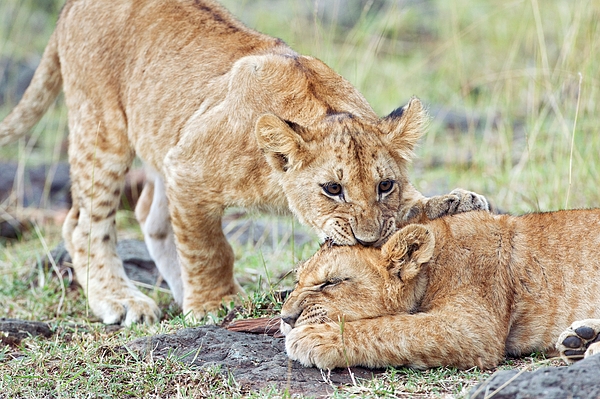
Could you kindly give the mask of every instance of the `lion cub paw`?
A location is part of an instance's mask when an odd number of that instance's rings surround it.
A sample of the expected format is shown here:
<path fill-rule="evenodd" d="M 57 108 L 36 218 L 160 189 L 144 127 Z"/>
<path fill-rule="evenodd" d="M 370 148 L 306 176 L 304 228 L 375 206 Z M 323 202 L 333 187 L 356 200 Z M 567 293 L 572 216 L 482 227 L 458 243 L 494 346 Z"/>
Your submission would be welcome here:
<path fill-rule="evenodd" d="M 342 349 L 342 335 L 338 326 L 326 324 L 312 324 L 310 325 L 304 325 L 294 328 L 286 334 L 286 353 L 290 359 L 295 360 L 308 367 L 315 366 L 321 369 L 333 369 L 337 367 L 345 367 L 345 361 Z"/>
<path fill-rule="evenodd" d="M 215 324 L 219 317 L 219 313 L 225 309 L 225 313 L 236 305 L 240 305 L 245 297 L 245 293 L 239 292 L 240 293 L 227 295 L 220 300 L 215 300 L 204 302 L 184 303 L 183 313 L 187 322 L 195 324 Z"/>
<path fill-rule="evenodd" d="M 490 211 L 490 207 L 489 203 L 485 197 L 479 194 L 458 188 L 454 190 L 449 194 L 445 195 L 431 197 L 427 202 L 425 206 L 425 212 L 428 219 L 432 220 L 443 216 L 450 215 L 477 210 L 481 210 Z"/>
<path fill-rule="evenodd" d="M 576 321 L 560 335 L 556 347 L 562 357 L 567 363 L 571 363 L 575 361 L 594 354 L 600 353 L 600 319 L 585 319 L 587 320 Z"/>
<path fill-rule="evenodd" d="M 160 319 L 161 311 L 153 300 L 134 288 L 124 290 L 120 290 L 119 293 L 108 294 L 104 293 L 99 293 L 95 295 L 90 293 L 89 298 L 90 306 L 95 314 L 99 316 L 105 324 L 122 324 L 126 326 L 136 323 L 144 323 L 151 324 L 155 323 Z"/>

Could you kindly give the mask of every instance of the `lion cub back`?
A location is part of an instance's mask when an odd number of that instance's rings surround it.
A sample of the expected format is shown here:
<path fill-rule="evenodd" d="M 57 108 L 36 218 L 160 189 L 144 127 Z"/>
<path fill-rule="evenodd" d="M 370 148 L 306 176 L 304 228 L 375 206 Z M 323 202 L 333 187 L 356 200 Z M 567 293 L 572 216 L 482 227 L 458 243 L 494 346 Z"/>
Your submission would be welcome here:
<path fill-rule="evenodd" d="M 434 221 L 430 225 L 435 233 L 436 243 L 435 263 L 439 269 L 451 269 L 432 273 L 430 288 L 439 284 L 441 290 L 450 290 L 466 282 L 463 288 L 480 292 L 484 301 L 489 301 L 489 306 L 496 311 L 508 330 L 506 348 L 509 353 L 515 355 L 532 352 L 541 348 L 552 349 L 560 333 L 575 320 L 600 316 L 600 210 L 568 210 L 559 212 L 536 213 L 520 216 L 494 215 L 484 212 L 472 212 Z M 440 294 L 435 288 L 430 291 Z"/>
<path fill-rule="evenodd" d="M 513 349 L 516 353 L 527 352 L 534 348 L 542 346 L 553 348 L 559 334 L 574 321 L 591 317 L 600 318 L 600 233 L 600 210 L 567 210 L 561 211 L 526 215 L 515 219 L 518 227 L 514 242 L 515 247 L 513 264 L 516 290 L 518 294 L 513 319 L 516 326 L 511 331 L 507 344 L 508 349 Z M 525 337 L 531 337 L 528 348 Z"/>

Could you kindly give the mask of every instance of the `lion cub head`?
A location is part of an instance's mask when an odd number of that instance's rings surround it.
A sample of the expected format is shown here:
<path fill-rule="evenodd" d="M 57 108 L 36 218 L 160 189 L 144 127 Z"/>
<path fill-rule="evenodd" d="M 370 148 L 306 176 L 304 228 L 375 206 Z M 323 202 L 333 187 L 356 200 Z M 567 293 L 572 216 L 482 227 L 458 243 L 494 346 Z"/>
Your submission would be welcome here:
<path fill-rule="evenodd" d="M 396 229 L 396 218 L 404 190 L 409 184 L 406 167 L 412 158 L 412 151 L 422 133 L 422 127 L 426 116 L 420 101 L 414 97 L 408 105 L 379 120 L 366 121 L 349 113 L 331 113 L 310 126 L 300 126 L 271 114 L 264 115 L 257 120 L 256 131 L 258 143 L 286 195 L 289 207 L 300 221 L 314 228 L 323 239 L 327 238 L 339 245 L 381 245 Z"/>
<path fill-rule="evenodd" d="M 409 225 L 394 234 L 382 248 L 355 246 L 331 246 L 326 242 L 318 252 L 300 266 L 297 271 L 297 285 L 286 301 L 281 312 L 282 321 L 281 330 L 285 335 L 296 326 L 329 322 L 351 321 L 413 311 L 425 293 L 427 278 L 424 267 L 432 258 L 435 245 L 433 234 L 423 225 Z"/>

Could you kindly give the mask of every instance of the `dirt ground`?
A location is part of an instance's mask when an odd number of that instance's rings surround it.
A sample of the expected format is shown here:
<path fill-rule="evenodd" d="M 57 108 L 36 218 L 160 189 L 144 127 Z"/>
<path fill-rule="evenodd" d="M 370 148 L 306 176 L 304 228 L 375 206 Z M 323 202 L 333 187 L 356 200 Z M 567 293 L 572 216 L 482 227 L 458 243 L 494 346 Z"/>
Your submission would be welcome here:
<path fill-rule="evenodd" d="M 262 334 L 254 334 L 230 331 L 217 326 L 203 326 L 195 328 L 183 329 L 173 334 L 153 336 L 133 341 L 127 347 L 147 357 L 151 353 L 154 358 L 174 356 L 183 362 L 203 367 L 220 366 L 222 371 L 231 373 L 244 390 L 253 391 L 274 386 L 281 390 L 287 389 L 290 393 L 317 397 L 333 393 L 334 386 L 353 383 L 348 370 L 335 370 L 329 373 L 313 368 L 306 368 L 288 359 L 285 353 L 284 339 Z M 371 378 L 376 374 L 382 373 L 384 370 L 370 370 L 353 366 L 352 372 L 356 378 Z"/>

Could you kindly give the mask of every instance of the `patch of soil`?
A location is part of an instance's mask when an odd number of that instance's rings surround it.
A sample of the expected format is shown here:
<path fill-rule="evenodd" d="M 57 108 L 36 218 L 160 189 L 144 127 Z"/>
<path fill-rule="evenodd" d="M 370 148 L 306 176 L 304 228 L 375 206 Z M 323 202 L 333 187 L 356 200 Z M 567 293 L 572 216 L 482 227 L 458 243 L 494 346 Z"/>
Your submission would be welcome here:
<path fill-rule="evenodd" d="M 348 370 L 335 370 L 329 373 L 313 368 L 306 368 L 288 359 L 285 353 L 284 339 L 262 334 L 253 334 L 231 331 L 215 326 L 203 326 L 201 327 L 184 329 L 172 334 L 165 334 L 134 340 L 126 346 L 143 356 L 151 356 L 155 358 L 175 358 L 185 363 L 205 368 L 220 366 L 222 372 L 232 374 L 243 389 L 249 391 L 254 391 L 274 386 L 281 390 L 288 389 L 288 392 L 310 396 L 323 396 L 333 393 L 335 387 L 353 383 Z M 353 367 L 352 372 L 356 378 L 369 379 L 385 371 Z"/>

